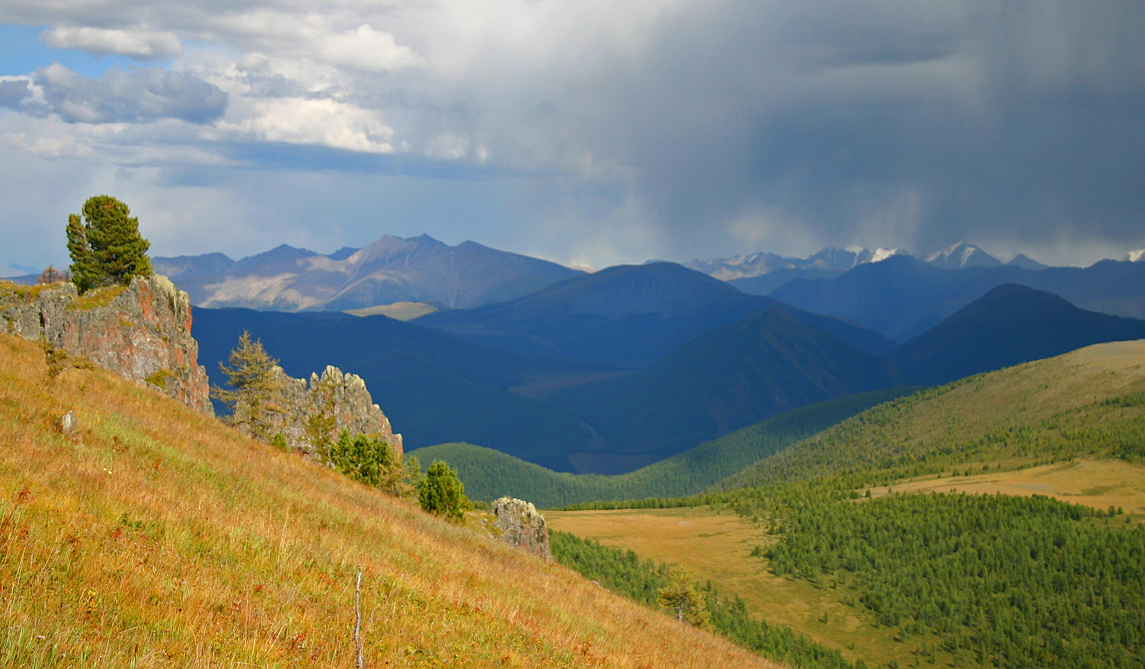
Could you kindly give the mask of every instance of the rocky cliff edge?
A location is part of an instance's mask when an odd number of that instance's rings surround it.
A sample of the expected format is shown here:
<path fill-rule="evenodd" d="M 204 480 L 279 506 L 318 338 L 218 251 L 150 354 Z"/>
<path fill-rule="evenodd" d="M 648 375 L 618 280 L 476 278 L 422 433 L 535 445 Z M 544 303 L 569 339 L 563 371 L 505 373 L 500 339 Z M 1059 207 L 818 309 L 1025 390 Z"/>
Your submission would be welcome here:
<path fill-rule="evenodd" d="M 34 341 L 45 341 L 72 356 L 83 357 L 95 364 L 131 380 L 149 385 L 185 404 L 210 415 L 214 414 L 209 397 L 209 383 L 205 368 L 197 363 L 198 345 L 191 335 L 191 306 L 187 293 L 179 290 L 163 275 L 154 275 L 147 277 L 135 277 L 129 286 L 106 287 L 90 291 L 80 297 L 72 283 L 61 283 L 45 286 L 22 286 L 0 281 L 0 331 Z"/>

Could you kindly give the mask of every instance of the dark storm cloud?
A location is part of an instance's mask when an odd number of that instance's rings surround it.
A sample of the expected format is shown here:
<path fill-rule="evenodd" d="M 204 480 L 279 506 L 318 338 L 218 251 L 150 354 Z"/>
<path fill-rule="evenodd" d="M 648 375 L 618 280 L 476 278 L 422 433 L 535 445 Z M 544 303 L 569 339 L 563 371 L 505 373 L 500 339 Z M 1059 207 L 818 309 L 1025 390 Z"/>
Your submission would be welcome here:
<path fill-rule="evenodd" d="M 1053 262 L 1085 262 L 1145 245 L 1145 3 L 1135 0 L 1080 3 L 1064 0 L 859 0 L 852 2 L 817 0 L 506 0 L 384 4 L 350 0 L 293 5 L 261 0 L 230 3 L 224 15 L 217 0 L 149 2 L 143 17 L 132 3 L 13 0 L 0 9 L 0 20 L 97 28 L 58 34 L 117 53 L 141 53 L 155 43 L 181 56 L 167 70 L 115 70 L 96 80 L 44 68 L 35 76 L 32 98 L 7 103 L 31 116 L 49 107 L 67 121 L 132 121 L 110 150 L 103 135 L 74 132 L 75 144 L 103 160 L 140 166 L 192 156 L 174 181 L 210 189 L 223 212 L 273 207 L 282 173 L 292 172 L 296 190 L 318 197 L 334 178 L 353 179 L 361 188 L 339 193 L 338 205 L 377 210 L 367 224 L 348 221 L 327 247 L 365 244 L 384 229 L 400 229 L 427 201 L 450 212 L 480 201 L 483 215 L 424 224 L 430 234 L 513 245 L 514 250 L 597 264 L 654 257 L 681 259 L 765 250 L 789 254 L 854 243 L 931 252 L 963 237 L 1000 254 L 1021 250 Z M 3 116 L 24 146 L 64 151 L 49 118 L 38 127 L 16 113 Z M 281 224 L 316 237 L 330 230 L 284 212 Z M 381 207 L 369 184 L 398 183 Z M 213 125 L 207 131 L 171 123 L 147 125 L 160 117 Z M 231 188 L 226 170 L 265 187 Z M 192 150 L 150 155 L 163 141 Z M 167 184 L 156 184 L 153 199 L 164 202 Z"/>
<path fill-rule="evenodd" d="M 114 67 L 98 79 L 89 79 L 57 64 L 36 71 L 35 83 L 44 90 L 44 97 L 51 109 L 66 121 L 92 123 L 127 122 L 144 122 L 167 118 L 179 119 L 193 123 L 206 123 L 218 119 L 226 109 L 228 95 L 215 86 L 193 76 L 160 68 L 141 68 L 124 71 Z"/>
<path fill-rule="evenodd" d="M 719 13 L 698 7 L 665 26 L 626 100 L 632 123 L 624 159 L 640 166 L 640 185 L 679 252 L 759 208 L 798 222 L 809 243 L 900 244 L 929 251 L 959 238 L 1034 240 L 1075 235 L 1140 243 L 1145 199 L 1145 109 L 1142 104 L 1145 81 L 1145 4 L 1124 2 L 1082 6 L 1071 3 L 928 3 L 911 13 L 904 4 L 744 3 L 725 4 Z"/>

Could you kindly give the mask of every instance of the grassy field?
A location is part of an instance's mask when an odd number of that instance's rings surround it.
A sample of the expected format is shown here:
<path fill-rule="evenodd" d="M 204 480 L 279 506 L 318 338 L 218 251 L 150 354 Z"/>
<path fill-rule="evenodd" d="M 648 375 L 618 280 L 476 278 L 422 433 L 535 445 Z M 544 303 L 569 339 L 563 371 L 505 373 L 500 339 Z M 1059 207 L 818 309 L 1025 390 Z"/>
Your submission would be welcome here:
<path fill-rule="evenodd" d="M 764 667 L 772 665 L 712 635 L 683 626 L 664 615 L 620 599 L 559 566 L 544 563 L 437 519 L 298 457 L 243 438 L 214 419 L 195 412 L 152 391 L 100 371 L 69 370 L 49 383 L 42 353 L 35 344 L 0 335 L 0 665 L 28 667 L 297 666 L 353 666 L 354 578 L 362 570 L 362 628 L 367 666 L 438 667 Z M 74 410 L 80 425 L 71 436 L 59 433 L 59 416 Z"/>
<path fill-rule="evenodd" d="M 817 588 L 807 582 L 775 576 L 760 559 L 750 555 L 753 547 L 773 541 L 757 525 L 729 511 L 720 514 L 707 506 L 668 509 L 597 511 L 547 511 L 546 519 L 552 528 L 596 540 L 605 545 L 633 551 L 643 558 L 649 558 L 689 570 L 702 580 L 709 579 L 723 592 L 742 597 L 751 613 L 770 623 L 787 626 L 826 646 L 840 650 L 849 658 L 876 662 L 881 666 L 894 660 L 904 664 L 913 659 L 912 651 L 919 639 L 906 644 L 896 642 L 894 629 L 873 627 L 873 617 L 860 607 L 849 606 L 840 599 L 841 591 Z"/>
<path fill-rule="evenodd" d="M 1004 463 L 972 463 L 958 469 L 961 473 L 970 470 L 977 473 L 952 477 L 949 472 L 941 478 L 928 477 L 871 489 L 874 497 L 886 495 L 889 488 L 896 492 L 964 492 L 970 494 L 998 494 L 1022 496 L 1041 495 L 1102 510 L 1112 507 L 1120 508 L 1135 521 L 1145 520 L 1145 465 L 1118 460 L 1085 458 L 1040 466 L 1008 469 Z M 982 472 L 984 464 L 992 468 Z"/>

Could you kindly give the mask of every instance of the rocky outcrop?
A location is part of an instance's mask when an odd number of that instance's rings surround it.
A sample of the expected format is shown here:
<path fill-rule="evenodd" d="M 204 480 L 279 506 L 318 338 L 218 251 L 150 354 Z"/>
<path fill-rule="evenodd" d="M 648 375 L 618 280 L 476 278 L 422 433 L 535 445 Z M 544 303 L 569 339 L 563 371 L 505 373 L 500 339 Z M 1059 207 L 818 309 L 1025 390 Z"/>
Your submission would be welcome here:
<path fill-rule="evenodd" d="M 68 283 L 29 287 L 6 284 L 0 289 L 0 331 L 34 341 L 45 341 L 70 355 L 83 357 L 95 364 L 136 382 L 145 383 L 198 410 L 213 415 L 206 370 L 197 362 L 198 345 L 191 335 L 191 306 L 187 293 L 180 291 L 165 276 L 153 275 L 148 277 L 135 277 L 128 287 L 117 286 L 97 289 L 79 296 L 74 286 Z"/>
<path fill-rule="evenodd" d="M 392 431 L 391 424 L 378 405 L 374 404 L 363 380 L 357 375 L 344 373 L 336 367 L 327 366 L 321 375 L 312 374 L 309 381 L 288 377 L 279 367 L 274 371 L 283 377 L 282 412 L 276 426 L 285 438 L 288 446 L 302 452 L 312 459 L 321 460 L 324 456 L 313 442 L 314 430 L 308 426 L 317 425 L 323 418 L 334 420 L 326 422 L 331 428 L 325 436 L 334 442 L 343 430 L 353 435 L 360 434 L 383 438 L 394 449 L 399 459 L 403 453 L 402 436 Z"/>
<path fill-rule="evenodd" d="M 547 560 L 552 558 L 548 531 L 544 517 L 537 511 L 532 503 L 506 496 L 491 502 L 491 513 L 497 518 L 491 525 L 492 533 L 505 543 Z"/>

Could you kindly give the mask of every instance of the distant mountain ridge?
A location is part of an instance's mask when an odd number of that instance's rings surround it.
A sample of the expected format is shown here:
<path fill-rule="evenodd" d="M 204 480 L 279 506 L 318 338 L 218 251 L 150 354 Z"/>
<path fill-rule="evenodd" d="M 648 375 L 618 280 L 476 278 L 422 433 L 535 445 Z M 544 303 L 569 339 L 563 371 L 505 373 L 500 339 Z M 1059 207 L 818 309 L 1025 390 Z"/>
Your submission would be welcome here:
<path fill-rule="evenodd" d="M 405 239 L 386 235 L 360 250 L 346 247 L 327 255 L 285 245 L 236 261 L 219 252 L 198 256 L 156 257 L 151 260 L 156 272 L 165 274 L 187 291 L 196 306 L 215 308 L 236 307 L 284 311 L 349 310 L 399 302 L 437 302 L 450 308 L 470 308 L 509 300 L 537 291 L 560 280 L 584 274 L 556 263 L 490 248 L 468 240 L 453 247 L 426 235 Z"/>
<path fill-rule="evenodd" d="M 771 291 L 769 296 L 812 312 L 832 315 L 879 332 L 898 341 L 905 341 L 922 333 L 1001 284 L 1012 283 L 1054 293 L 1080 308 L 1123 317 L 1145 318 L 1145 263 L 1103 261 L 1085 268 L 1063 267 L 1029 270 L 1012 264 L 992 267 L 977 266 L 954 270 L 942 269 L 910 256 L 897 256 L 884 262 L 861 265 L 841 276 L 824 279 L 794 279 Z"/>
<path fill-rule="evenodd" d="M 508 351 L 566 357 L 629 368 L 644 367 L 700 335 L 781 303 L 767 297 L 747 294 L 725 283 L 672 262 L 641 265 L 617 266 L 557 283 L 533 294 L 509 302 L 468 310 L 441 311 L 416 319 L 419 324 Z M 817 325 L 850 345 L 875 354 L 886 354 L 895 344 L 883 336 L 837 318 L 791 309 L 791 314 L 804 323 Z"/>
<path fill-rule="evenodd" d="M 825 400 L 904 385 L 902 375 L 881 357 L 848 345 L 816 324 L 804 322 L 785 306 L 772 306 L 694 339 L 652 365 L 631 375 L 606 379 L 560 391 L 550 398 L 551 402 L 580 417 L 602 437 L 599 446 L 570 453 L 569 460 L 579 472 L 617 473 L 655 462 L 742 427 L 782 412 Z"/>
<path fill-rule="evenodd" d="M 940 385 L 975 374 L 1054 356 L 1099 343 L 1145 339 L 1145 321 L 1108 315 L 1080 309 L 1054 294 L 1015 284 L 1002 284 L 951 316 L 935 327 L 903 344 L 888 358 L 913 381 L 930 385 Z"/>

